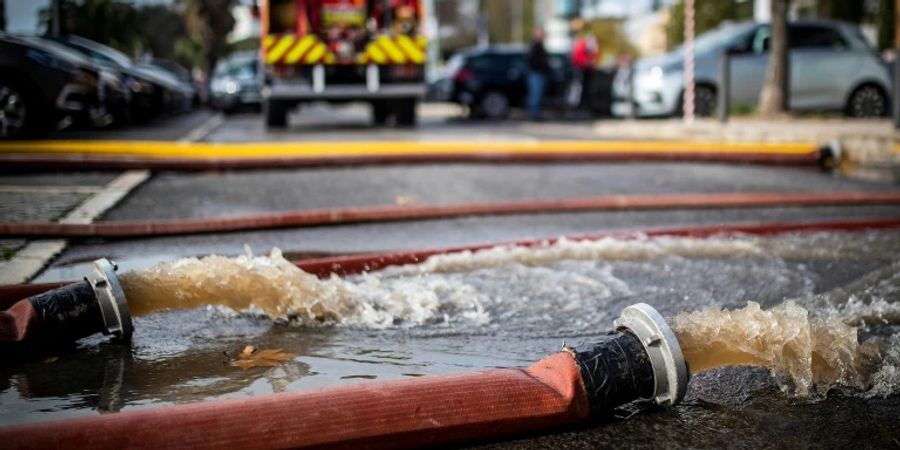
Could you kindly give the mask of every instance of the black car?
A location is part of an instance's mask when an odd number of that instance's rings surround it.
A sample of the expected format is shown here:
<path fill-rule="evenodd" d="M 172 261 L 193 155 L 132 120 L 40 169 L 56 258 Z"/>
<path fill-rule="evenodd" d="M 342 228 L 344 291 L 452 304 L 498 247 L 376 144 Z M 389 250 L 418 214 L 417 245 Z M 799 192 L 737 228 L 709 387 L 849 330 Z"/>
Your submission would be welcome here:
<path fill-rule="evenodd" d="M 501 47 L 495 46 L 464 51 L 453 56 L 448 62 L 443 76 L 429 85 L 429 98 L 433 100 L 455 102 L 468 107 L 472 117 L 500 118 L 505 117 L 511 108 L 524 106 L 527 96 L 527 49 L 520 47 Z M 597 69 L 581 87 L 584 91 L 583 100 L 570 98 L 576 94 L 571 91 L 575 71 L 568 56 L 563 54 L 550 54 L 551 73 L 544 99 L 544 105 L 553 108 L 566 108 L 583 101 L 583 107 L 595 116 L 610 116 L 612 83 L 617 71 L 609 68 Z"/>
<path fill-rule="evenodd" d="M 130 97 L 129 111 L 131 118 L 142 121 L 166 111 L 167 98 L 171 96 L 167 91 L 173 89 L 171 81 L 165 77 L 152 70 L 148 70 L 135 64 L 132 59 L 120 51 L 94 41 L 74 35 L 65 35 L 51 38 L 81 53 L 97 63 L 112 66 L 118 71 L 122 84 L 128 89 Z"/>
<path fill-rule="evenodd" d="M 0 138 L 11 138 L 31 136 L 53 129 L 70 118 L 92 120 L 104 111 L 100 93 L 101 72 L 86 59 L 65 51 L 45 40 L 33 37 L 17 36 L 0 33 Z"/>
<path fill-rule="evenodd" d="M 527 49 L 522 47 L 511 47 L 493 46 L 463 51 L 455 55 L 449 60 L 443 77 L 437 80 L 432 87 L 434 97 L 439 100 L 452 102 L 467 106 L 474 117 L 501 118 L 507 116 L 511 108 L 524 106 L 527 98 Z M 550 54 L 551 71 L 545 93 L 545 105 L 552 107 L 565 104 L 566 96 L 573 78 L 574 70 L 567 55 L 557 54 Z"/>

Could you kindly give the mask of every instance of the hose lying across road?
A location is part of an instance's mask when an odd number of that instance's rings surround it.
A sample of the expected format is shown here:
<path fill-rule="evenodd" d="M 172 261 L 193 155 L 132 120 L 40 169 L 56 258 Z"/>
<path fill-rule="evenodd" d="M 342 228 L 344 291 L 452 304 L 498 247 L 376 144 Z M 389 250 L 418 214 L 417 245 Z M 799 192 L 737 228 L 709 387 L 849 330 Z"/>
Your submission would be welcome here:
<path fill-rule="evenodd" d="M 436 141 L 421 141 L 235 142 L 225 143 L 203 142 L 107 141 L 17 141 L 0 143 L 0 171 L 44 170 L 117 170 L 142 169 L 188 171 L 227 170 L 373 164 L 446 163 L 510 163 L 600 161 L 660 161 L 715 162 L 815 166 L 823 163 L 824 153 L 813 143 L 718 142 L 710 141 L 611 141 L 589 140 L 537 141 Z"/>
<path fill-rule="evenodd" d="M 23 237 L 90 237 L 119 238 L 223 232 L 342 224 L 415 220 L 473 216 L 626 210 L 729 208 L 758 208 L 765 207 L 900 204 L 900 192 L 834 192 L 830 193 L 753 193 L 642 195 L 613 195 L 583 198 L 452 204 L 360 207 L 299 210 L 242 216 L 164 220 L 113 221 L 90 224 L 38 223 L 30 222 L 0 223 L 0 235 Z"/>
<path fill-rule="evenodd" d="M 689 377 L 680 346 L 665 320 L 650 305 L 638 304 L 627 307 L 613 324 L 616 330 L 577 350 L 569 347 L 526 368 L 504 369 L 372 383 L 196 403 L 6 427 L 0 427 L 0 439 L 8 449 L 79 448 L 104 449 L 136 448 L 145 449 L 174 448 L 199 449 L 228 448 L 428 448 L 532 433 L 585 421 L 592 414 L 607 413 L 622 404 L 643 398 L 665 407 L 677 404 L 684 397 Z"/>

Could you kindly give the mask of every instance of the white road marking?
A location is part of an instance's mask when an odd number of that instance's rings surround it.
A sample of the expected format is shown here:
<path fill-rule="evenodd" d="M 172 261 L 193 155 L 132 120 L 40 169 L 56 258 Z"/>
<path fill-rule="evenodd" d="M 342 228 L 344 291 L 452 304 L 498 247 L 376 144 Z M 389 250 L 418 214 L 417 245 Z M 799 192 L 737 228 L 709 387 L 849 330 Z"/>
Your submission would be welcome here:
<path fill-rule="evenodd" d="M 0 262 L 0 284 L 10 284 L 27 282 L 41 271 L 51 259 L 65 249 L 68 242 L 64 239 L 31 240 L 9 260 Z M 84 224 L 91 223 L 116 204 L 131 191 L 150 177 L 150 172 L 146 170 L 131 170 L 124 173 L 106 185 L 101 190 L 64 216 L 59 222 L 73 224 Z"/>

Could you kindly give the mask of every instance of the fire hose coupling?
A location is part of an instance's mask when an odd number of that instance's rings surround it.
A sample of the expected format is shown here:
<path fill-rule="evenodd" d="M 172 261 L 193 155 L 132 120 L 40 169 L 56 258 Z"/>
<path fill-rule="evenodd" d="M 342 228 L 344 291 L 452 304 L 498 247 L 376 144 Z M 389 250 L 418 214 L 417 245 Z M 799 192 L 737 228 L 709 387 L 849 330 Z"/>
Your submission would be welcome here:
<path fill-rule="evenodd" d="M 84 278 L 91 284 L 102 314 L 104 327 L 103 333 L 125 340 L 129 340 L 133 333 L 133 326 L 124 292 L 116 273 L 118 266 L 106 259 L 102 258 L 94 261 L 91 273 Z"/>
<path fill-rule="evenodd" d="M 652 397 L 655 402 L 662 406 L 671 406 L 681 401 L 685 394 L 689 378 L 688 368 L 676 336 L 664 319 L 653 307 L 644 303 L 639 303 L 625 308 L 619 318 L 613 322 L 617 330 L 627 330 L 634 334 L 640 341 L 650 360 L 653 370 L 655 383 Z"/>
<path fill-rule="evenodd" d="M 83 281 L 75 283 L 28 298 L 37 316 L 37 336 L 42 340 L 49 343 L 76 340 L 100 332 L 124 341 L 130 340 L 133 330 L 133 326 L 124 292 L 116 274 L 117 266 L 106 259 L 97 259 L 93 264 L 91 273 Z"/>
<path fill-rule="evenodd" d="M 685 361 L 676 337 L 662 316 L 650 305 L 640 303 L 626 307 L 614 323 L 615 329 L 586 351 L 573 351 L 587 392 L 589 404 L 592 412 L 604 411 L 637 399 L 650 399 L 662 406 L 673 406 L 682 400 L 686 391 L 689 375 Z"/>

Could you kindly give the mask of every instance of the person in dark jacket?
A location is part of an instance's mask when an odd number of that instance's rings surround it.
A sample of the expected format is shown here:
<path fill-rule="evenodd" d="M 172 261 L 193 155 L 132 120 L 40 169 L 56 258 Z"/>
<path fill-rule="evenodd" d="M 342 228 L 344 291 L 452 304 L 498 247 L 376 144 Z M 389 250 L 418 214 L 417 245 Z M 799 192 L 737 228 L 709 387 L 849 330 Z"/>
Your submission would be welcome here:
<path fill-rule="evenodd" d="M 540 120 L 541 116 L 541 105 L 550 67 L 549 57 L 544 45 L 544 33 L 542 29 L 537 28 L 534 33 L 534 37 L 528 55 L 528 66 L 529 70 L 528 79 L 528 91 L 527 106 L 530 117 L 534 120 Z"/>

